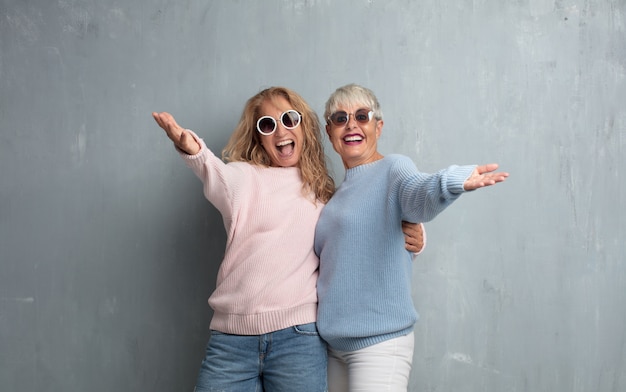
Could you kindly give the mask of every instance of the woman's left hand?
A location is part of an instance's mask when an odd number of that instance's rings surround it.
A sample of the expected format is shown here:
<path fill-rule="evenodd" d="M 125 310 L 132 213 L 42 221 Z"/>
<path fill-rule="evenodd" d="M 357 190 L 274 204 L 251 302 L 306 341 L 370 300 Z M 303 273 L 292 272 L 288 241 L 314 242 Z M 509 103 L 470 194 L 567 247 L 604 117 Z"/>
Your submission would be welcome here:
<path fill-rule="evenodd" d="M 481 165 L 476 167 L 468 179 L 463 184 L 465 191 L 469 191 L 484 187 L 493 185 L 497 183 L 502 182 L 510 175 L 506 172 L 495 172 L 499 164 L 493 163 L 491 164 Z"/>

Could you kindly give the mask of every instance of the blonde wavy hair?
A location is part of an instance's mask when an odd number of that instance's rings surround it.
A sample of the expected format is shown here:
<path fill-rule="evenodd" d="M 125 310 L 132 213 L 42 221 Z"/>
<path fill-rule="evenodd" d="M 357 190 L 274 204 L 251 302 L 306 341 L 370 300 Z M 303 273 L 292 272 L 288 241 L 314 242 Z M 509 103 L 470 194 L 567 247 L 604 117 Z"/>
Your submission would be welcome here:
<path fill-rule="evenodd" d="M 240 120 L 222 153 L 222 159 L 226 162 L 247 162 L 251 164 L 262 166 L 270 166 L 271 161 L 261 144 L 260 136 L 256 129 L 256 123 L 260 115 L 260 107 L 267 100 L 274 100 L 280 97 L 284 98 L 302 117 L 300 125 L 304 136 L 298 166 L 303 182 L 303 195 L 313 191 L 317 200 L 326 204 L 335 191 L 335 184 L 329 173 L 323 148 L 319 120 L 317 115 L 300 95 L 291 90 L 284 87 L 271 87 L 261 91 L 249 99 L 245 106 Z"/>

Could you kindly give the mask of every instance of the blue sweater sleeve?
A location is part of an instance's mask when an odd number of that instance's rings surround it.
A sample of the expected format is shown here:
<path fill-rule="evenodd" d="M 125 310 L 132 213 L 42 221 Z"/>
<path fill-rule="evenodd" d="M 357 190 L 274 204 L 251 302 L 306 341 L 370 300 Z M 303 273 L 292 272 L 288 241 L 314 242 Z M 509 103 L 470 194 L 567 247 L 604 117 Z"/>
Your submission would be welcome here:
<path fill-rule="evenodd" d="M 419 172 L 411 160 L 407 157 L 400 157 L 393 166 L 391 178 L 398 190 L 397 194 L 402 211 L 402 219 L 413 222 L 427 222 L 433 219 L 464 192 L 463 185 L 476 166 L 472 165 L 461 166 L 453 165 L 436 173 L 431 174 Z"/>

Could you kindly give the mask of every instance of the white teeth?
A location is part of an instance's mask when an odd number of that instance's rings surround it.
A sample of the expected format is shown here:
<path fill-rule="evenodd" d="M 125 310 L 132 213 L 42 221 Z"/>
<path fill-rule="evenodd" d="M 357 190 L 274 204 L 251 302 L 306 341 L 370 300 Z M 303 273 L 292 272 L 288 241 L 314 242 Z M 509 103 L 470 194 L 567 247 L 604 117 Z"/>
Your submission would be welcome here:
<path fill-rule="evenodd" d="M 343 139 L 348 142 L 353 141 L 360 141 L 364 139 L 360 136 L 355 135 L 353 136 L 347 136 L 347 137 Z"/>
<path fill-rule="evenodd" d="M 293 143 L 293 141 L 291 140 L 285 140 L 283 141 L 282 141 L 278 143 L 277 144 L 278 147 L 280 147 Z"/>

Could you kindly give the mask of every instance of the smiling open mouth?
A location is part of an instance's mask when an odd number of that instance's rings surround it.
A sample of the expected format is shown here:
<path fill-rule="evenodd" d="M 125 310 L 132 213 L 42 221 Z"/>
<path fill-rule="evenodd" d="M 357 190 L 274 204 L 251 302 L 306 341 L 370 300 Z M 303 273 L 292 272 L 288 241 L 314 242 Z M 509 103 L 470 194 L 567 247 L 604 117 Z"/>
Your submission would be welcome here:
<path fill-rule="evenodd" d="M 363 137 L 359 135 L 349 135 L 343 138 L 345 139 L 342 139 L 346 142 L 351 142 L 362 141 L 363 139 Z"/>
<path fill-rule="evenodd" d="M 293 153 L 295 144 L 293 140 L 285 140 L 276 144 L 276 147 L 278 151 L 281 156 L 288 156 L 292 154 Z"/>

